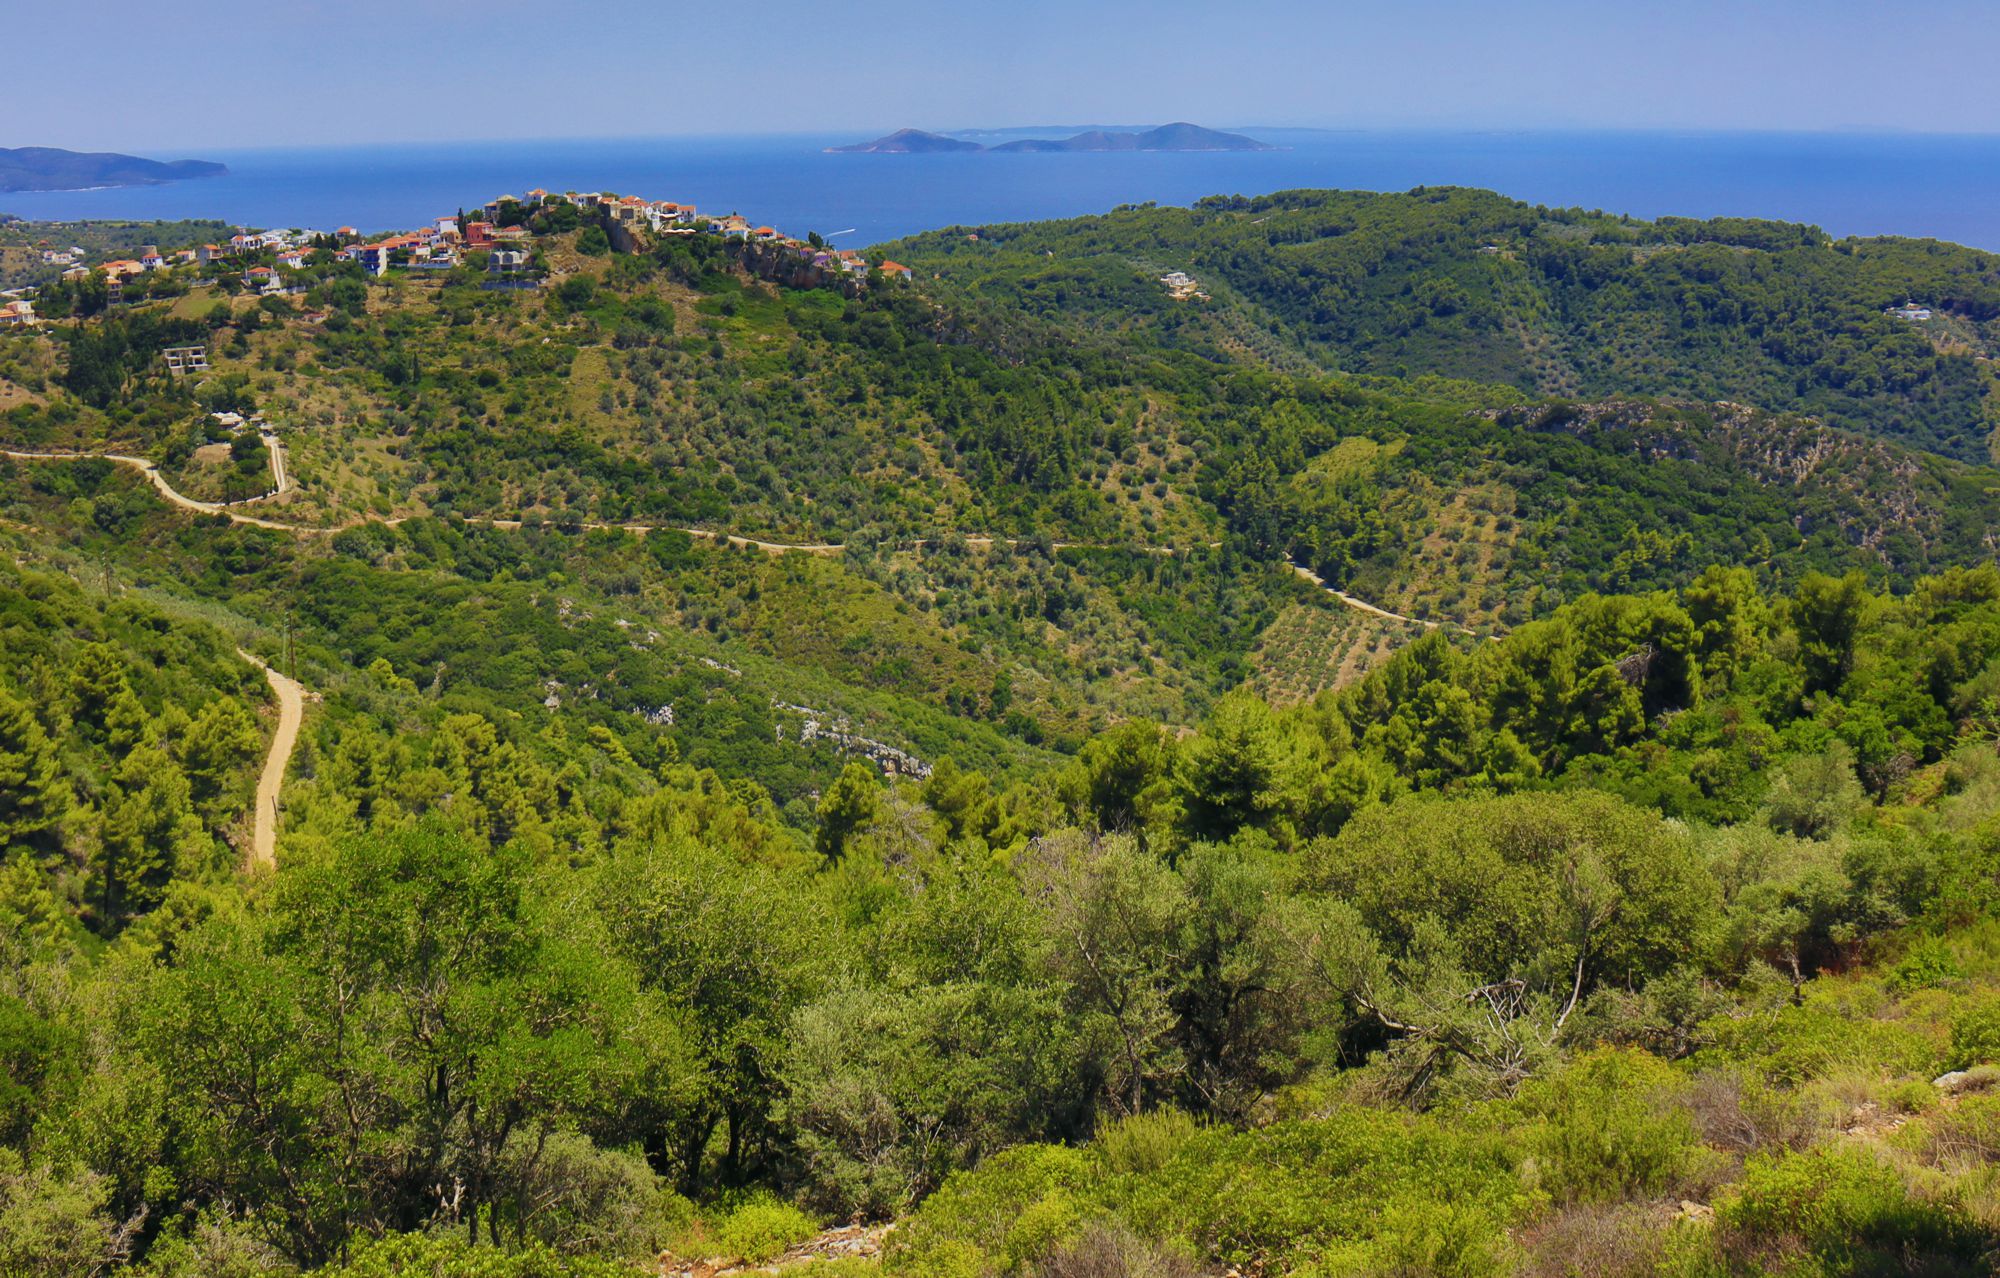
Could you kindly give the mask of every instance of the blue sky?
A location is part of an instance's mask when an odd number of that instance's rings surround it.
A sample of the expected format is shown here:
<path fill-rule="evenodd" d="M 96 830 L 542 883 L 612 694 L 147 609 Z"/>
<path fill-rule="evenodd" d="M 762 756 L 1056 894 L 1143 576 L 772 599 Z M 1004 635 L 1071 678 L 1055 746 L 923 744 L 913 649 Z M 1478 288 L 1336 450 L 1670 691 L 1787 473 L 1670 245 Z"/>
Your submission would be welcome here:
<path fill-rule="evenodd" d="M 1685 0 L 1674 3 L 1562 0 L 1407 0 L 1401 4 L 1255 0 L 929 2 L 746 0 L 188 0 L 180 5 L 93 0 L 80 5 L 8 4 L 0 144 L 131 150 L 168 157 L 227 147 L 375 141 L 782 132 L 868 134 L 904 125 L 934 128 L 1185 119 L 1218 126 L 2000 130 L 2000 98 L 1979 66 L 2000 35 L 2000 3 L 1945 0 L 1910 7 L 1875 0 Z"/>

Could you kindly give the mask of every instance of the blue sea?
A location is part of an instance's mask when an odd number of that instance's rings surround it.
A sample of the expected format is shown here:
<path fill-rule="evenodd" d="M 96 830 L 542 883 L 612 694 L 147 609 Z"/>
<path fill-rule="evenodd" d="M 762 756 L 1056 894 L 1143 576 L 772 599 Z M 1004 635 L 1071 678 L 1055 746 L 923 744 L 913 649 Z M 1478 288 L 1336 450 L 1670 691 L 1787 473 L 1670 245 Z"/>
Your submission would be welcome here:
<path fill-rule="evenodd" d="M 504 193 L 534 188 L 607 190 L 694 203 L 705 212 L 738 212 L 797 236 L 816 230 L 851 248 L 937 227 L 1072 216 L 1145 201 L 1182 205 L 1211 194 L 1257 194 L 1302 186 L 1390 191 L 1446 184 L 1489 188 L 1532 202 L 1640 215 L 1756 216 L 1814 223 L 1837 235 L 1891 234 L 1940 238 L 2000 251 L 2000 136 L 1551 132 L 1336 131 L 1243 129 L 1284 149 L 1259 153 L 834 155 L 823 148 L 858 140 L 854 135 L 496 142 L 191 152 L 230 165 L 229 177 L 145 188 L 0 196 L 0 210 L 38 219 L 215 217 L 254 227 L 402 229 Z"/>

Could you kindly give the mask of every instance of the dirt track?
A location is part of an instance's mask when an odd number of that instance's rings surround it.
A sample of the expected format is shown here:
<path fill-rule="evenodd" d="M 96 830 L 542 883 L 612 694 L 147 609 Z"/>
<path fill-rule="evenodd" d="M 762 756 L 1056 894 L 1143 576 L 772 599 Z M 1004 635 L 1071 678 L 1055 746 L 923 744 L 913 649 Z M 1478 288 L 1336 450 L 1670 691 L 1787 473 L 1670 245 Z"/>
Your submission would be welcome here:
<path fill-rule="evenodd" d="M 156 464 L 148 459 L 124 454 L 0 450 L 0 456 L 21 460 L 78 460 L 98 458 L 130 466 L 140 471 L 163 497 L 172 504 L 195 513 L 224 515 L 236 522 L 282 531 L 313 531 L 300 526 L 243 514 L 233 507 L 242 503 L 225 504 L 200 501 L 183 495 L 169 485 Z M 273 436 L 264 436 L 271 453 L 275 488 L 269 496 L 288 490 L 289 482 L 282 455 L 282 448 Z"/>
<path fill-rule="evenodd" d="M 239 655 L 262 671 L 279 701 L 279 721 L 256 790 L 253 846 L 247 869 L 274 868 L 280 789 L 302 724 L 304 691 L 299 683 L 283 675 L 249 652 L 238 648 Z"/>
<path fill-rule="evenodd" d="M 154 463 L 144 458 L 108 453 L 71 453 L 0 450 L 0 456 L 29 460 L 75 460 L 98 457 L 138 468 L 167 501 L 195 513 L 220 514 L 237 523 L 303 535 L 328 534 L 369 520 L 357 520 L 339 526 L 317 526 L 288 523 L 244 514 L 232 506 L 191 500 L 170 487 Z M 1435 629 L 1443 625 L 1472 633 L 1461 625 L 1402 616 L 1330 587 L 1309 569 L 1293 563 L 1293 572 L 1329 593 L 1349 607 L 1386 619 Z M 844 543 L 789 543 L 760 540 L 731 534 L 724 537 L 731 546 L 756 548 L 772 555 L 797 551 L 818 555 L 838 555 L 846 549 Z M 629 523 L 549 521 L 559 525 L 589 531 L 618 530 L 642 536 L 652 532 L 675 531 L 708 539 L 718 535 L 708 530 L 678 526 Z M 276 494 L 290 487 L 281 448 L 274 436 L 265 436 L 272 458 Z M 524 520 L 467 516 L 466 522 L 504 529 L 523 528 Z M 1025 539 L 969 535 L 963 540 L 972 545 L 1023 544 Z M 1081 543 L 1054 542 L 1053 549 L 1110 549 Z M 1146 554 L 1173 555 L 1174 549 L 1166 547 L 1140 547 Z M 402 517 L 379 521 L 392 527 L 405 521 Z M 928 544 L 921 538 L 910 545 Z"/>

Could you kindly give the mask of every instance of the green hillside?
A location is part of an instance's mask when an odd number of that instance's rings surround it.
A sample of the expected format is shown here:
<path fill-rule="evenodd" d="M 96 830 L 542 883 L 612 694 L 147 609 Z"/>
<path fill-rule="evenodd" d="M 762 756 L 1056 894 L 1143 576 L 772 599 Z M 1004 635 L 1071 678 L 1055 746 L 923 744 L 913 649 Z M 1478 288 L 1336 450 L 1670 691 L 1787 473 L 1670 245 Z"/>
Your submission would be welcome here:
<path fill-rule="evenodd" d="M 778 246 L 613 233 L 570 211 L 522 214 L 541 288 L 488 290 L 482 261 L 373 279 L 321 248 L 276 296 L 246 296 L 237 266 L 156 271 L 114 307 L 89 286 L 43 294 L 51 326 L 1 338 L 0 509 L 0 1274 L 598 1278 L 774 1269 L 800 1278 L 1986 1274 L 2000 1248 L 2000 474 L 1982 464 L 1984 371 L 1866 295 L 1899 272 L 1971 344 L 1985 258 L 1957 249 L 1829 243 L 1799 228 L 1586 218 L 1454 191 L 1391 198 L 1309 193 L 928 237 L 891 249 L 919 278 L 847 281 Z M 1719 253 L 1717 293 L 1784 311 L 1673 323 L 1632 282 Z M 1870 389 L 1785 362 L 1779 328 L 1821 351 L 1853 307 L 1847 367 L 1897 371 Z M 1460 269 L 1507 278 L 1440 311 L 1430 283 Z M 272 751 L 286 678 L 306 693 L 296 747 Z M 171 377 L 159 350 L 205 343 L 207 374 Z M 1403 316 L 1399 330 L 1359 322 L 1340 289 Z M 1166 270 L 1193 272 L 1210 299 L 1169 300 Z M 277 832 L 274 867 L 251 855 L 258 823 Z"/>
<path fill-rule="evenodd" d="M 1213 197 L 1190 209 L 1142 207 L 1067 222 L 947 229 L 885 247 L 893 257 L 979 296 L 1199 350 L 1238 351 L 1279 362 L 1289 352 L 1322 369 L 1399 377 L 1432 375 L 1585 399 L 1633 394 L 1746 402 L 1900 440 L 1965 460 L 1985 460 L 1995 419 L 1987 401 L 2000 298 L 2000 257 L 1944 243 L 1883 238 L 1834 241 L 1814 227 L 1739 219 L 1635 219 L 1528 205 L 1483 191 L 1422 187 L 1403 195 L 1293 190 L 1255 198 Z M 1212 301 L 1174 302 L 1153 278 L 1174 269 L 1195 275 Z M 1919 324 L 1884 313 L 1908 301 L 1934 310 L 1935 318 Z"/>

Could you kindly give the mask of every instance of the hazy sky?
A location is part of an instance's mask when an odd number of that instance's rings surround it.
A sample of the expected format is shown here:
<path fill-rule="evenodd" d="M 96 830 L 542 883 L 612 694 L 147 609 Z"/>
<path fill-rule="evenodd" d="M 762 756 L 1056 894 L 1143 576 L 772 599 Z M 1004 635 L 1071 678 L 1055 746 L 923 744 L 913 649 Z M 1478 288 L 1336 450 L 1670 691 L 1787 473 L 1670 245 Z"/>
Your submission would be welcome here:
<path fill-rule="evenodd" d="M 916 0 L 804 3 L 787 0 L 392 0 L 86 0 L 74 5 L 5 3 L 1 144 L 130 150 L 172 158 L 225 147 L 361 141 L 782 132 L 871 133 L 905 125 L 935 128 L 1186 119 L 1212 125 L 1905 129 L 2000 132 L 2000 101 L 1981 65 L 2000 33 L 1996 0 L 1935 0 L 1920 6 L 1877 0 L 1407 0 L 1398 4 L 1300 0 L 1003 0 L 968 6 Z"/>

